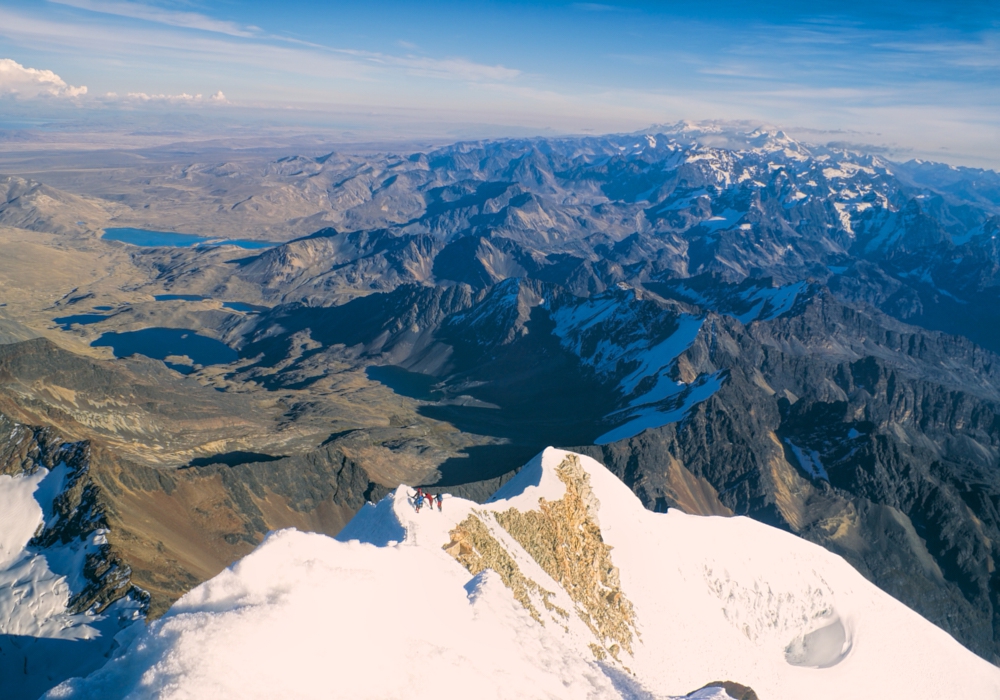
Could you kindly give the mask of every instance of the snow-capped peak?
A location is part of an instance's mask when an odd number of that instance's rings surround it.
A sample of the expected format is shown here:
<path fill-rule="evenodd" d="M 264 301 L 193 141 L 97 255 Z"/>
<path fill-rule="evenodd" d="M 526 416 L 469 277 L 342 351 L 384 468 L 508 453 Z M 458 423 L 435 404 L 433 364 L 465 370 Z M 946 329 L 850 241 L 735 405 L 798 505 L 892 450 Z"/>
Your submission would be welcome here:
<path fill-rule="evenodd" d="M 638 133 L 647 136 L 662 135 L 667 140 L 673 140 L 680 144 L 739 152 L 753 151 L 761 153 L 783 153 L 801 158 L 809 155 L 809 149 L 776 127 L 745 121 L 684 121 L 673 124 L 654 125 Z"/>
<path fill-rule="evenodd" d="M 188 594 L 141 635 L 119 635 L 124 651 L 91 677 L 59 685 L 49 697 L 293 697 L 676 698 L 721 678 L 752 687 L 761 698 L 988 698 L 1000 694 L 1000 672 L 870 583 L 840 558 L 794 536 L 744 518 L 703 517 L 646 511 L 625 485 L 591 458 L 550 448 L 531 461 L 485 505 L 450 497 L 421 503 L 418 491 L 403 486 L 377 504 L 367 504 L 337 539 L 287 530 L 272 534 L 255 552 Z M 717 686 L 686 697 L 728 697 Z"/>

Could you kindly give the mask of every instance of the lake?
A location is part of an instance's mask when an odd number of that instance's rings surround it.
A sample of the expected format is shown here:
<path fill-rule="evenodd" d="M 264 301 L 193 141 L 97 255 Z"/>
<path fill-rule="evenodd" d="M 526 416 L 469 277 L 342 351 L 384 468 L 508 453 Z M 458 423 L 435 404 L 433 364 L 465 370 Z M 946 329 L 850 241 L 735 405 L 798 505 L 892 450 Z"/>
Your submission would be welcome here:
<path fill-rule="evenodd" d="M 202 365 L 225 364 L 239 359 L 237 352 L 220 341 L 197 334 L 193 330 L 156 327 L 122 333 L 112 332 L 105 333 L 90 344 L 95 347 L 111 347 L 116 357 L 126 357 L 136 353 L 164 362 L 166 357 L 173 355 L 189 357 L 195 364 Z M 170 367 L 181 373 L 187 374 L 193 371 L 193 367 L 165 362 Z"/>
<path fill-rule="evenodd" d="M 189 247 L 198 245 L 209 246 L 233 245 L 247 249 L 262 249 L 280 245 L 276 242 L 247 240 L 243 239 L 227 239 L 172 232 L 153 231 L 124 227 L 122 228 L 107 228 L 101 238 L 106 240 L 117 241 L 143 247 Z"/>

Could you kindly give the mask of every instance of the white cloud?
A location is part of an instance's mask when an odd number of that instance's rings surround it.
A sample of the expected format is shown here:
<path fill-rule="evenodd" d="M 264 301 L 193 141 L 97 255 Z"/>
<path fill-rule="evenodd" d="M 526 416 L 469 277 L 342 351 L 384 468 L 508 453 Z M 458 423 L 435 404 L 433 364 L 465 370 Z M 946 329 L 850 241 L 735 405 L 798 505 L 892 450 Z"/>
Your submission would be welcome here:
<path fill-rule="evenodd" d="M 60 77 L 51 70 L 38 69 L 25 67 L 13 60 L 0 58 L 0 96 L 12 96 L 17 98 L 28 99 L 43 97 L 58 97 L 75 98 L 87 93 L 87 86 L 76 87 L 68 84 Z"/>
<path fill-rule="evenodd" d="M 185 93 L 175 95 L 163 94 L 150 94 L 143 92 L 130 92 L 126 95 L 128 99 L 142 102 L 161 102 L 190 103 L 202 101 L 202 94 L 192 95 Z"/>
<path fill-rule="evenodd" d="M 98 0 L 48 0 L 51 2 L 100 13 L 132 18 L 179 27 L 219 33 L 241 37 L 254 37 L 259 31 L 258 27 L 240 25 L 233 22 L 215 19 L 199 13 L 170 11 L 143 3 L 137 2 Z"/>
<path fill-rule="evenodd" d="M 177 94 L 153 93 L 134 91 L 121 96 L 113 92 L 106 93 L 105 99 L 114 102 L 149 103 L 154 104 L 158 103 L 183 104 L 195 105 L 200 104 L 231 104 L 221 90 L 205 98 L 202 94 L 181 93 Z"/>
<path fill-rule="evenodd" d="M 605 4 L 588 2 L 584 2 L 582 3 L 573 3 L 572 8 L 579 10 L 593 12 L 609 12 L 618 11 L 623 9 L 617 6 Z"/>
<path fill-rule="evenodd" d="M 153 106 L 163 106 L 167 105 L 197 107 L 203 105 L 233 105 L 220 90 L 210 95 L 183 92 L 177 93 L 163 93 L 140 91 L 131 91 L 124 93 L 109 91 L 95 96 L 89 102 L 102 104 L 106 106 L 148 105 Z"/>

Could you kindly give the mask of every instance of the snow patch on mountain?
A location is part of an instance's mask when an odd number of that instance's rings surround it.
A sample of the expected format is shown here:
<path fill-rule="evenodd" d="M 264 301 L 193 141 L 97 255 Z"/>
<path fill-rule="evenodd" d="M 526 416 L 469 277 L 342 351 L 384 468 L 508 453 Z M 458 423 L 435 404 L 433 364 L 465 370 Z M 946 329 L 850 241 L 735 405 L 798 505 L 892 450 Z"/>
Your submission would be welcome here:
<path fill-rule="evenodd" d="M 714 281 L 709 285 L 702 285 L 698 290 L 685 283 L 674 284 L 671 289 L 671 295 L 679 299 L 696 304 L 706 309 L 735 318 L 745 325 L 756 320 L 771 320 L 791 310 L 797 298 L 808 286 L 808 282 L 798 282 L 776 287 L 762 285 L 758 280 L 742 284 L 734 288 Z"/>
<path fill-rule="evenodd" d="M 794 304 L 798 296 L 807 286 L 807 282 L 799 282 L 779 287 L 761 288 L 752 288 L 739 295 L 746 302 L 754 303 L 754 307 L 749 311 L 735 317 L 745 324 L 753 320 L 771 320 L 789 311 Z"/>
<path fill-rule="evenodd" d="M 722 385 L 724 378 L 720 371 L 710 374 L 702 375 L 689 385 L 682 382 L 674 382 L 666 376 L 659 376 L 656 386 L 649 392 L 633 400 L 628 408 L 612 413 L 607 418 L 612 421 L 627 418 L 626 422 L 603 434 L 595 440 L 595 445 L 603 445 L 633 437 L 648 429 L 661 427 L 682 420 L 693 407 L 711 397 Z"/>
<path fill-rule="evenodd" d="M 721 387 L 724 377 L 719 373 L 701 375 L 689 383 L 676 381 L 669 376 L 677 358 L 692 346 L 704 323 L 705 318 L 686 314 L 678 314 L 635 299 L 634 292 L 629 291 L 623 300 L 620 292 L 578 300 L 550 311 L 555 333 L 563 346 L 578 356 L 583 363 L 605 377 L 617 379 L 617 387 L 626 405 L 608 414 L 605 420 L 617 426 L 596 438 L 595 444 L 599 445 L 633 437 L 644 431 L 681 420 L 693 406 L 709 398 Z M 751 311 L 754 316 L 782 313 L 794 300 L 798 290 L 780 288 L 775 290 L 753 289 L 754 296 L 740 301 L 755 304 Z"/>
<path fill-rule="evenodd" d="M 550 315 L 555 324 L 554 334 L 559 337 L 561 345 L 575 354 L 586 364 L 603 376 L 622 375 L 618 385 L 624 397 L 633 393 L 641 380 L 665 369 L 683 352 L 690 347 L 701 328 L 705 319 L 685 314 L 675 316 L 658 309 L 651 311 L 641 309 L 629 292 L 630 298 L 624 300 L 613 294 L 576 300 L 571 304 L 554 309 Z M 657 334 L 655 326 L 663 326 L 665 330 Z"/>
<path fill-rule="evenodd" d="M 703 517 L 646 511 L 625 485 L 592 459 L 549 448 L 529 463 L 485 505 L 447 497 L 442 508 L 414 509 L 413 490 L 402 486 L 377 505 L 367 505 L 338 539 L 288 530 L 271 534 L 255 552 L 184 596 L 161 620 L 120 633 L 121 651 L 97 673 L 56 686 L 48 698 L 263 698 L 284 697 L 676 698 L 719 678 L 746 684 L 766 699 L 998 697 L 1000 672 L 870 583 L 840 558 L 790 534 L 741 517 Z M 686 697 L 726 698 L 717 688 Z"/>
<path fill-rule="evenodd" d="M 719 214 L 713 216 L 701 222 L 702 227 L 712 232 L 730 228 L 740 220 L 745 213 L 731 209 L 726 209 Z"/>
<path fill-rule="evenodd" d="M 791 450 L 799 464 L 813 479 L 821 479 L 829 482 L 829 476 L 821 460 L 819 453 L 815 450 L 805 449 L 798 446 L 791 441 L 787 439 L 785 441 Z"/>

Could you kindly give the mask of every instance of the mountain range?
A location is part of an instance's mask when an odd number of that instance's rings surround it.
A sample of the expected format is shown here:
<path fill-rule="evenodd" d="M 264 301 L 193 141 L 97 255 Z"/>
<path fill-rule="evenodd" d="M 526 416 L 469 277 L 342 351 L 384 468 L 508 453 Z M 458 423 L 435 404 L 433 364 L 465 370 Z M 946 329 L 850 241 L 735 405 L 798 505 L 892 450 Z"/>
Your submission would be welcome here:
<path fill-rule="evenodd" d="M 42 555 L 56 543 L 103 541 L 89 568 L 80 565 L 63 607 L 76 615 L 130 605 L 151 618 L 260 543 L 268 531 L 291 526 L 335 536 L 361 507 L 408 482 L 482 503 L 550 443 L 600 461 L 652 512 L 748 517 L 822 546 L 987 661 L 1000 663 L 1000 362 L 997 328 L 1000 212 L 1000 177 L 994 172 L 916 161 L 896 163 L 862 149 L 802 144 L 775 130 L 734 125 L 682 123 L 624 135 L 469 142 L 411 154 L 291 156 L 256 162 L 184 163 L 141 176 L 162 197 L 145 226 L 151 228 L 188 201 L 201 226 L 275 244 L 268 247 L 144 247 L 101 239 L 103 229 L 141 223 L 142 192 L 112 193 L 134 180 L 84 181 L 53 177 L 67 192 L 22 176 L 8 178 L 0 222 L 42 235 L 46 246 L 86 260 L 115 260 L 115 274 L 80 276 L 47 303 L 4 321 L 11 343 L 0 348 L 0 411 L 5 417 L 4 472 L 19 480 L 69 469 L 53 493 L 46 529 L 14 547 Z M 167 362 L 101 351 L 110 338 L 156 327 L 203 335 L 234 349 L 237 360 L 204 362 L 164 346 Z"/>

